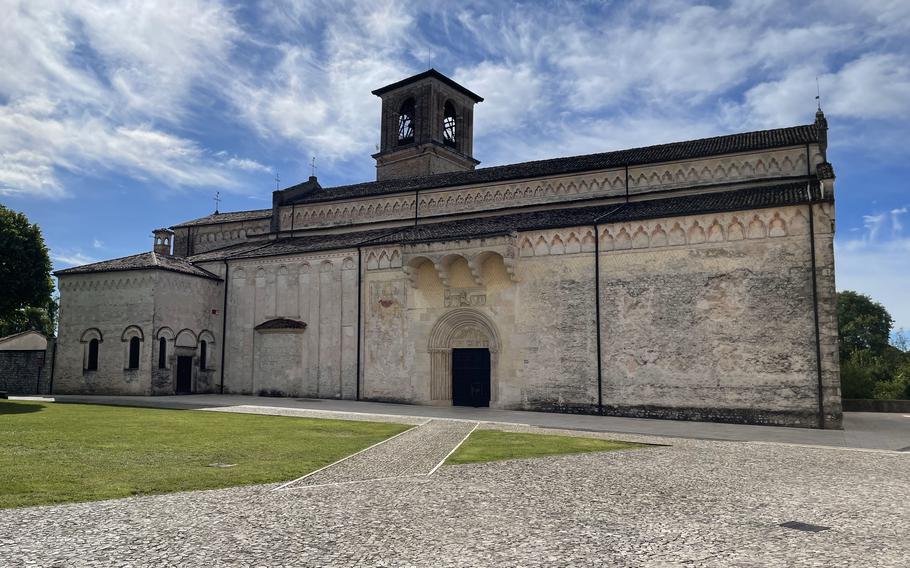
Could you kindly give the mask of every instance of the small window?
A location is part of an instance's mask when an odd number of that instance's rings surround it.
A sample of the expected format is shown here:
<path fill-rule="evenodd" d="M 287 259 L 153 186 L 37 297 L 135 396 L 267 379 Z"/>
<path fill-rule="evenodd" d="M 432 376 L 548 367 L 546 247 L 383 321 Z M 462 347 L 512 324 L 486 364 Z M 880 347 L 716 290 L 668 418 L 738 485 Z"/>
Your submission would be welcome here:
<path fill-rule="evenodd" d="M 159 340 L 158 369 L 166 369 L 167 345 L 166 338 L 162 337 Z"/>
<path fill-rule="evenodd" d="M 200 351 L 199 366 L 200 370 L 205 370 L 207 367 L 207 342 L 203 340 L 200 343 Z"/>
<path fill-rule="evenodd" d="M 140 340 L 137 336 L 130 339 L 129 348 L 129 360 L 128 369 L 139 369 L 140 349 Z"/>
<path fill-rule="evenodd" d="M 445 145 L 454 148 L 456 147 L 456 115 L 454 105 L 450 102 L 446 102 L 444 109 L 443 132 L 443 141 Z"/>
<path fill-rule="evenodd" d="M 98 339 L 91 339 L 88 345 L 88 356 L 87 361 L 86 370 L 91 371 L 95 371 L 98 369 L 99 349 L 99 343 Z"/>
<path fill-rule="evenodd" d="M 412 143 L 414 140 L 414 126 L 415 104 L 413 98 L 409 98 L 401 105 L 399 112 L 399 124 L 398 143 L 403 144 Z"/>

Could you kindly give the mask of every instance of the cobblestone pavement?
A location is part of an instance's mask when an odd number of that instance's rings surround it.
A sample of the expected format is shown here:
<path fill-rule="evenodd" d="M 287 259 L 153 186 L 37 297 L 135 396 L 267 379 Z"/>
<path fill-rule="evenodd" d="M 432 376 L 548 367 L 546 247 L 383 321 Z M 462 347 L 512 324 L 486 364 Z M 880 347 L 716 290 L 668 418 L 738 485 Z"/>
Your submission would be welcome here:
<path fill-rule="evenodd" d="M 7 566 L 400 566 L 789 566 L 907 566 L 910 555 L 910 455 L 895 452 L 825 448 L 766 443 L 672 440 L 622 435 L 620 439 L 673 444 L 642 449 L 443 467 L 431 475 L 274 491 L 274 485 L 174 494 L 81 504 L 0 511 L 0 564 Z M 831 527 L 816 533 L 781 528 L 785 521 L 799 521 Z M 579 435 L 603 437 L 607 435 L 575 432 Z M 540 431 L 511 425 L 514 430 Z"/>
<path fill-rule="evenodd" d="M 344 460 L 313 473 L 294 483 L 291 487 L 302 485 L 319 485 L 335 483 L 344 483 L 392 477 L 430 474 L 465 438 L 476 426 L 477 422 L 439 420 L 432 420 Z"/>
<path fill-rule="evenodd" d="M 665 420 L 479 408 L 452 406 L 429 406 L 328 399 L 301 399 L 239 395 L 196 394 L 175 396 L 126 396 L 70 395 L 54 396 L 58 402 L 123 405 L 144 407 L 218 410 L 243 412 L 331 417 L 338 412 L 350 415 L 350 419 L 366 419 L 380 421 L 382 416 L 397 422 L 419 418 L 457 419 L 487 422 L 526 424 L 542 427 L 698 439 L 737 441 L 758 441 L 859 448 L 896 450 L 910 447 L 910 414 L 844 412 L 844 430 L 827 430 L 702 422 Z"/>

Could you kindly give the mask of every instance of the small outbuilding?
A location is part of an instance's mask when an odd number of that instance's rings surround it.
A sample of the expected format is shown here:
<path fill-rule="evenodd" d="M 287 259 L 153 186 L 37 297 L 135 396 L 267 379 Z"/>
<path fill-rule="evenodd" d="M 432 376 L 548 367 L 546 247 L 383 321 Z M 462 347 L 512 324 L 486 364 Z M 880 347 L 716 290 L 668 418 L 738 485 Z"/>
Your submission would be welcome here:
<path fill-rule="evenodd" d="M 43 394 L 49 390 L 48 379 L 50 375 L 50 365 L 52 357 L 47 356 L 53 351 L 53 338 L 49 339 L 41 333 L 33 330 L 29 330 L 0 338 L 0 390 L 12 395 Z"/>

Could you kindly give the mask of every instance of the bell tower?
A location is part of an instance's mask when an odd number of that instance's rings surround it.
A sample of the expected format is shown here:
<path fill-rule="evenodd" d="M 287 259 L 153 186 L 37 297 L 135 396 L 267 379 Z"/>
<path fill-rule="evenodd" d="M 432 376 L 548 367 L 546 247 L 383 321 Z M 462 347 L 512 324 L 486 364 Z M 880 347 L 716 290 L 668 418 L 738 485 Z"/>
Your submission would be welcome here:
<path fill-rule="evenodd" d="M 379 152 L 373 155 L 377 169 L 377 181 L 428 175 L 439 173 L 473 170 L 479 162 L 473 158 L 473 108 L 475 103 L 482 102 L 482 98 L 434 69 L 423 72 L 371 92 L 382 99 L 381 140 Z"/>
<path fill-rule="evenodd" d="M 164 255 L 171 255 L 171 246 L 174 232 L 165 228 L 161 228 L 153 230 L 153 252 Z"/>

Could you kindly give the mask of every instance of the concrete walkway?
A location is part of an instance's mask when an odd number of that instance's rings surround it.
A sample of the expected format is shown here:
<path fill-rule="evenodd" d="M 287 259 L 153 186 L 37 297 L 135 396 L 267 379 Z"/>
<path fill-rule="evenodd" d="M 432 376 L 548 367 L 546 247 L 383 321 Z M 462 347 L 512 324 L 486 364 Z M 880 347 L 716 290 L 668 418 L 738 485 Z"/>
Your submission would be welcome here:
<path fill-rule="evenodd" d="M 256 407 L 255 413 L 290 414 L 294 410 L 315 411 L 324 417 L 332 417 L 334 413 L 364 414 L 388 420 L 394 417 L 403 417 L 402 422 L 413 423 L 420 418 L 456 419 L 480 422 L 499 422 L 553 428 L 714 440 L 771 442 L 840 447 L 910 451 L 910 415 L 882 413 L 844 413 L 844 430 L 827 430 L 646 419 L 504 410 L 485 408 L 421 406 L 326 399 L 302 399 L 231 395 L 199 395 L 146 397 L 125 396 L 54 395 L 58 402 L 120 405 L 183 409 L 199 409 L 244 411 L 243 407 Z"/>
<path fill-rule="evenodd" d="M 463 442 L 476 426 L 476 422 L 441 420 L 433 419 L 411 429 L 298 479 L 282 485 L 279 489 L 306 487 L 413 476 L 424 476 L 433 473 L 454 450 Z"/>

